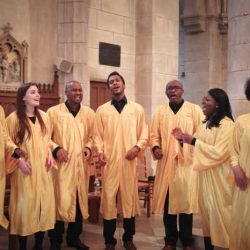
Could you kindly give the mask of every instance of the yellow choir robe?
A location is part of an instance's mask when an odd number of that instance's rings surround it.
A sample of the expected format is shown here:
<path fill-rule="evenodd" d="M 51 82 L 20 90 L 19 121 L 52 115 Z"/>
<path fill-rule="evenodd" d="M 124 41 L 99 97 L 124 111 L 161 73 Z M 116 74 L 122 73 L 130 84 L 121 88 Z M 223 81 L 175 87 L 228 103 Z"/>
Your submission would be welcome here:
<path fill-rule="evenodd" d="M 122 213 L 124 218 L 129 218 L 140 214 L 137 179 L 137 159 L 130 161 L 125 159 L 126 152 L 136 145 L 142 150 L 147 146 L 148 140 L 148 128 L 143 108 L 137 103 L 130 101 L 125 105 L 121 113 L 120 114 L 109 101 L 98 108 L 96 112 L 95 133 L 95 143 L 98 153 L 104 153 L 107 159 L 107 163 L 103 168 L 102 187 L 103 185 L 101 204 L 101 213 L 103 214 L 103 218 L 108 220 L 116 218 L 118 213 L 117 206 L 119 209 L 119 213 Z M 118 193 L 118 204 L 116 207 L 116 199 Z"/>
<path fill-rule="evenodd" d="M 230 228 L 230 250 L 245 250 L 250 249 L 250 183 L 249 183 L 246 190 L 242 191 L 236 186 L 234 190 L 232 205 L 233 203 L 232 214 L 232 218 Z M 239 165 L 244 171 L 249 180 L 250 176 L 250 113 L 238 117 L 233 133 L 233 140 L 231 150 L 231 161 L 233 167 Z"/>
<path fill-rule="evenodd" d="M 18 160 L 14 159 L 11 157 L 7 157 L 6 162 L 6 166 L 7 174 L 10 174 L 11 188 L 9 212 L 10 216 L 10 233 L 16 235 L 27 236 L 39 231 L 45 231 L 54 228 L 55 220 L 55 202 L 53 184 L 51 171 L 47 172 L 46 163 L 49 152 L 50 142 L 50 134 L 49 121 L 47 115 L 43 111 L 39 110 L 47 130 L 46 134 L 43 134 L 37 118 L 34 125 L 28 118 L 29 125 L 31 129 L 31 136 L 29 139 L 26 133 L 23 143 L 19 147 L 27 153 L 28 157 L 27 161 L 32 169 L 32 174 L 28 176 L 24 175 L 16 165 Z M 14 112 L 8 116 L 6 120 L 9 132 L 10 135 L 13 141 L 19 128 L 19 124 L 16 112 Z"/>
<path fill-rule="evenodd" d="M 187 144 L 181 145 L 174 137 L 171 133 L 174 128 L 179 127 L 184 133 L 194 134 L 203 117 L 201 109 L 198 105 L 185 101 L 182 106 L 175 115 L 168 103 L 162 105 L 158 107 L 153 116 L 150 134 L 150 144 L 151 148 L 157 146 L 161 148 L 163 155 L 163 159 L 159 160 L 157 164 L 155 180 L 154 184 L 153 203 L 152 205 L 153 213 L 163 213 L 165 200 L 168 189 L 169 191 L 169 214 L 188 213 L 193 213 L 198 211 L 198 199 L 196 183 L 197 173 L 191 168 L 192 160 L 192 146 Z"/>
<path fill-rule="evenodd" d="M 9 223 L 5 216 L 4 215 L 4 203 L 5 187 L 6 179 L 5 160 L 5 154 L 7 154 L 12 155 L 16 147 L 16 146 L 12 141 L 9 136 L 6 124 L 4 111 L 2 107 L 0 105 L 0 191 L 0 225 L 6 229 L 8 228 Z"/>
<path fill-rule="evenodd" d="M 232 188 L 228 183 L 227 179 L 230 174 L 230 152 L 229 148 L 230 138 L 234 124 L 232 120 L 226 117 L 221 120 L 219 127 L 213 127 L 210 129 L 207 128 L 205 123 L 199 126 L 195 135 L 196 139 L 194 150 L 193 167 L 198 173 L 199 192 L 198 196 L 200 213 L 202 218 L 203 236 L 210 236 L 213 245 L 219 247 L 228 248 L 229 244 L 229 228 L 231 219 L 232 205 L 231 207 L 232 199 Z"/>
<path fill-rule="evenodd" d="M 92 135 L 94 120 L 94 111 L 88 107 L 81 105 L 79 112 L 75 117 L 71 114 L 65 104 L 63 103 L 50 108 L 47 112 L 50 118 L 52 130 L 52 138 L 55 143 L 69 152 L 69 158 L 68 162 L 57 162 L 58 169 L 54 173 L 54 181 L 56 202 L 57 220 L 69 222 L 75 222 L 76 206 L 76 198 L 77 192 L 81 211 L 84 219 L 88 218 L 88 189 L 89 181 L 88 168 L 89 166 L 87 162 L 84 162 L 83 151 L 85 147 L 92 148 Z"/>

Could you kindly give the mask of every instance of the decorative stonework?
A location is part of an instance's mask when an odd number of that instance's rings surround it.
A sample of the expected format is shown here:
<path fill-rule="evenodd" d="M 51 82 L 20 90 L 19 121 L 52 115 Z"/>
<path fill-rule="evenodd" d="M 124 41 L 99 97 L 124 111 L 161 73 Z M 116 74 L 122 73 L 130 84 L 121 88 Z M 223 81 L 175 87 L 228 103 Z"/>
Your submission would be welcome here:
<path fill-rule="evenodd" d="M 218 23 L 218 29 L 221 34 L 227 33 L 228 27 L 228 0 L 216 0 L 212 1 L 208 0 L 186 0 L 185 5 L 183 19 L 184 24 L 186 33 L 197 33 L 206 31 L 206 26 L 212 21 L 216 20 Z"/>
<path fill-rule="evenodd" d="M 13 29 L 9 23 L 3 27 L 2 26 L 3 33 L 0 37 L 0 90 L 14 90 L 18 88 L 20 84 L 24 82 L 27 75 L 27 63 L 28 45 L 26 41 L 20 44 L 9 32 Z"/>
<path fill-rule="evenodd" d="M 186 17 L 183 19 L 186 33 L 193 33 L 204 32 L 206 30 L 206 26 L 205 17 L 199 16 L 194 16 L 190 17 Z"/>
<path fill-rule="evenodd" d="M 227 34 L 228 30 L 228 0 L 220 0 L 220 12 L 218 26 L 219 30 L 221 34 Z"/>

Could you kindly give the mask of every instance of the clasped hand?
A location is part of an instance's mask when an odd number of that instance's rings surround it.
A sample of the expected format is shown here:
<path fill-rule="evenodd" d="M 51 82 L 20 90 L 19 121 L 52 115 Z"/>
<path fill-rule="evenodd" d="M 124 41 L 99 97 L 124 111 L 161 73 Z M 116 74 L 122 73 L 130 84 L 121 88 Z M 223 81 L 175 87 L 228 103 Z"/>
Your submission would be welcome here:
<path fill-rule="evenodd" d="M 177 140 L 181 143 L 184 143 L 191 144 L 193 139 L 193 136 L 187 133 L 183 133 L 181 129 L 177 127 L 172 130 L 172 134 L 175 138 Z"/>

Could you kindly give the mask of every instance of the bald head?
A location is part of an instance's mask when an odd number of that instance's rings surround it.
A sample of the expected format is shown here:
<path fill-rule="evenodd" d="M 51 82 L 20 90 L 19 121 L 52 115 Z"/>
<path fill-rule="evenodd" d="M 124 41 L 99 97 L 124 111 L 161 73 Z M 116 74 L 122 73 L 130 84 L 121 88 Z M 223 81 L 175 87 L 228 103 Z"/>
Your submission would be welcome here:
<path fill-rule="evenodd" d="M 168 86 L 177 85 L 181 87 L 183 90 L 183 85 L 180 81 L 176 80 L 173 80 L 169 81 L 166 85 L 166 91 Z"/>
<path fill-rule="evenodd" d="M 172 80 L 166 84 L 166 90 L 165 92 L 168 98 L 170 103 L 176 104 L 181 103 L 183 99 L 182 97 L 184 92 L 182 83 L 180 81 L 176 80 Z"/>

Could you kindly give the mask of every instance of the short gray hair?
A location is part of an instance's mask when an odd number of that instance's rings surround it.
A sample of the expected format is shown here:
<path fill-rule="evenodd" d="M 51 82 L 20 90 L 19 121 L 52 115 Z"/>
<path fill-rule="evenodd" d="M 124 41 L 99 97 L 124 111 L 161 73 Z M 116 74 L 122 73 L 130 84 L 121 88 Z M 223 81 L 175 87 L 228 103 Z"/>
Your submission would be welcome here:
<path fill-rule="evenodd" d="M 80 82 L 79 82 L 75 80 L 71 80 L 67 82 L 66 81 L 65 88 L 65 93 L 69 91 L 70 91 L 71 87 L 74 82 L 79 83 L 81 86 Z"/>

